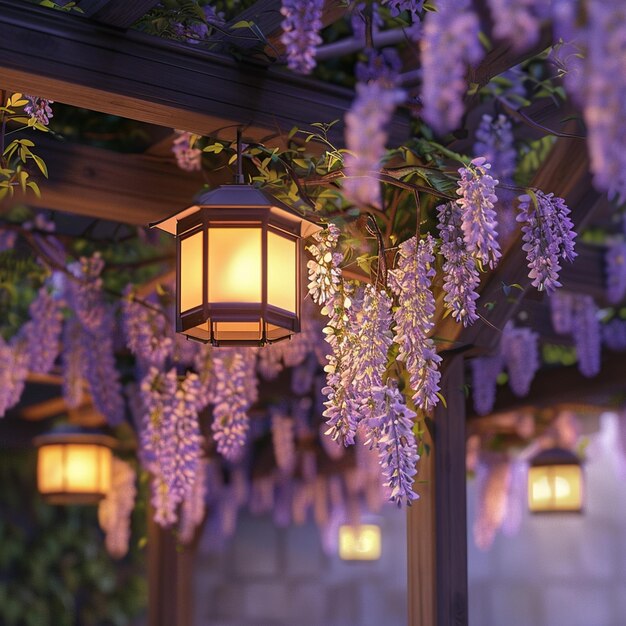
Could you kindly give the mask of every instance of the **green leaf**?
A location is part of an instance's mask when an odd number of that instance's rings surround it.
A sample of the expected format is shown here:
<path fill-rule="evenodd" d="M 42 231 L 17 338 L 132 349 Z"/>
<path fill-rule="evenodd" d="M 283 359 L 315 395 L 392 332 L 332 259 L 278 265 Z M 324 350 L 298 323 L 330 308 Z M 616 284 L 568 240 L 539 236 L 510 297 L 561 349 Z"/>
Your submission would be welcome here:
<path fill-rule="evenodd" d="M 47 178 L 48 178 L 48 172 L 47 167 L 43 159 L 37 155 L 33 153 L 32 152 L 32 157 L 37 165 L 42 174 Z"/>
<path fill-rule="evenodd" d="M 237 29 L 247 28 L 251 28 L 254 24 L 254 22 L 250 21 L 242 20 L 237 22 L 229 28 L 232 30 Z"/>
<path fill-rule="evenodd" d="M 440 392 L 436 392 L 437 397 L 439 398 L 443 406 L 447 409 L 447 403 L 445 398 Z"/>

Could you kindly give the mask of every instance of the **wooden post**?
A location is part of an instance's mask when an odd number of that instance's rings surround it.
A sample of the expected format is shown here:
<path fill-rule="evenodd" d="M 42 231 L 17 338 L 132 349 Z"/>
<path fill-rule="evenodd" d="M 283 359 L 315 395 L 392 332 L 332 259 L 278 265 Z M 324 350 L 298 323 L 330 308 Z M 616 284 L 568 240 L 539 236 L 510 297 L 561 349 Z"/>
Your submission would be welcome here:
<path fill-rule="evenodd" d="M 429 482 L 417 484 L 421 498 L 407 511 L 409 626 L 468 626 L 467 598 L 467 541 L 465 447 L 465 406 L 463 356 L 457 355 L 450 358 L 442 378 L 442 392 L 448 405 L 446 409 L 440 404 L 437 408 L 425 442 L 430 446 L 430 454 L 424 454 L 420 460 L 418 480 Z"/>
<path fill-rule="evenodd" d="M 182 548 L 178 545 L 173 532 L 158 526 L 152 519 L 151 509 L 148 528 L 148 626 L 191 626 L 193 617 L 192 588 L 192 579 L 196 542 Z"/>

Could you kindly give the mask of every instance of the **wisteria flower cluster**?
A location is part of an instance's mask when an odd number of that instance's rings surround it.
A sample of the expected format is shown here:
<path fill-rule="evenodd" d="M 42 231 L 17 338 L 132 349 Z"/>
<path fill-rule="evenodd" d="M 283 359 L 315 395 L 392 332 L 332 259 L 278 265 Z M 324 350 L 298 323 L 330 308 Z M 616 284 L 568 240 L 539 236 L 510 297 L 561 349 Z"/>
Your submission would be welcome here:
<path fill-rule="evenodd" d="M 55 102 L 54 101 L 34 96 L 24 94 L 24 98 L 28 100 L 28 102 L 24 107 L 24 112 L 33 120 L 45 126 L 49 125 L 49 121 L 53 116 L 51 105 Z"/>
<path fill-rule="evenodd" d="M 503 371 L 503 361 L 501 352 L 499 351 L 495 354 L 490 356 L 473 358 L 470 362 L 471 370 L 471 378 L 473 405 L 475 412 L 480 415 L 487 415 L 492 411 L 495 401 L 498 375 Z"/>
<path fill-rule="evenodd" d="M 445 293 L 444 302 L 446 307 L 451 313 L 454 320 L 466 326 L 470 325 L 479 318 L 476 309 L 476 301 L 479 297 L 477 291 L 480 282 L 480 278 L 475 258 L 467 251 L 462 228 L 462 212 L 458 204 L 450 202 L 437 207 L 438 217 L 438 227 L 441 239 L 440 252 L 444 259 L 443 267 L 444 279 L 443 289 Z"/>
<path fill-rule="evenodd" d="M 608 247 L 605 255 L 606 273 L 606 286 L 607 300 L 612 304 L 619 304 L 626 294 L 626 243 L 621 241 L 611 243 Z"/>
<path fill-rule="evenodd" d="M 577 255 L 574 249 L 574 241 L 576 234 L 573 229 L 573 224 L 569 216 L 570 211 L 562 198 L 536 190 L 532 195 L 526 194 L 520 196 L 519 200 L 517 221 L 522 224 L 523 242 L 523 249 L 526 253 L 532 283 L 538 290 L 550 293 L 560 286 L 559 277 L 561 259 L 572 262 Z"/>
<path fill-rule="evenodd" d="M 488 114 L 484 114 L 476 131 L 476 141 L 473 148 L 475 154 L 485 159 L 491 166 L 491 173 L 501 181 L 511 181 L 516 168 L 517 153 L 514 147 L 514 140 L 512 123 L 505 115 L 500 114 L 495 118 Z"/>
<path fill-rule="evenodd" d="M 572 330 L 577 353 L 579 370 L 585 377 L 592 377 L 598 374 L 600 370 L 601 338 L 600 323 L 598 317 L 598 308 L 592 296 L 585 294 L 576 294 L 573 309 L 573 323 Z"/>
<path fill-rule="evenodd" d="M 302 74 L 309 74 L 314 68 L 316 64 L 315 57 L 316 48 L 322 41 L 321 35 L 323 0 L 282 0 L 281 12 L 283 16 L 281 42 L 286 47 L 288 68 Z"/>
<path fill-rule="evenodd" d="M 199 463 L 199 467 L 192 485 L 192 487 L 183 500 L 180 511 L 180 520 L 178 537 L 182 544 L 187 544 L 192 541 L 195 531 L 201 524 L 205 517 L 207 495 L 208 487 L 207 483 L 208 463 L 206 459 L 201 459 Z"/>
<path fill-rule="evenodd" d="M 336 251 L 340 235 L 340 230 L 336 225 L 331 223 L 327 228 L 313 235 L 314 243 L 306 248 L 313 258 L 307 262 L 309 282 L 308 287 L 309 294 L 315 303 L 323 305 L 334 296 L 340 283 L 341 277 L 339 266 L 343 259 L 343 253 Z"/>
<path fill-rule="evenodd" d="M 541 29 L 541 21 L 549 15 L 549 4 L 543 0 L 487 0 L 494 23 L 493 33 L 496 38 L 509 40 L 513 45 L 514 49 L 520 51 L 529 48 L 538 41 Z"/>
<path fill-rule="evenodd" d="M 400 347 L 398 359 L 405 363 L 409 376 L 413 400 L 417 406 L 425 410 L 430 410 L 438 403 L 439 382 L 441 375 L 438 368 L 442 358 L 437 354 L 433 339 L 428 336 L 434 326 L 433 318 L 435 309 L 435 301 L 430 289 L 432 280 L 435 274 L 434 261 L 434 239 L 429 235 L 419 241 L 414 237 L 400 244 L 397 268 L 390 272 L 390 287 L 398 299 L 399 306 L 394 313 L 396 325 L 394 340 Z"/>
<path fill-rule="evenodd" d="M 23 392 L 28 371 L 28 357 L 24 348 L 23 342 L 13 342 L 9 345 L 0 335 L 0 417 L 4 417 L 7 411 L 16 405 L 19 401 Z"/>
<path fill-rule="evenodd" d="M 382 0 L 382 5 L 388 7 L 391 15 L 394 17 L 405 11 L 409 12 L 413 17 L 423 10 L 424 0 Z"/>
<path fill-rule="evenodd" d="M 422 89 L 423 115 L 425 121 L 440 134 L 458 128 L 464 111 L 463 98 L 466 91 L 465 77 L 467 66 L 477 64 L 483 56 L 483 51 L 479 41 L 479 21 L 471 6 L 470 0 L 440 0 L 437 4 L 437 11 L 428 12 L 425 18 L 424 32 L 421 41 L 421 60 L 423 71 Z"/>
<path fill-rule="evenodd" d="M 201 164 L 202 152 L 199 148 L 193 147 L 192 142 L 194 138 L 191 132 L 176 130 L 176 136 L 172 143 L 172 151 L 176 159 L 177 164 L 180 169 L 190 172 L 195 171 L 200 171 L 202 166 Z"/>
<path fill-rule="evenodd" d="M 278 467 L 281 472 L 291 475 L 295 468 L 297 459 L 296 454 L 294 434 L 294 421 L 290 416 L 286 415 L 277 407 L 270 411 L 271 415 L 271 425 L 274 456 Z"/>
<path fill-rule="evenodd" d="M 177 520 L 176 508 L 191 491 L 198 472 L 201 455 L 201 439 L 198 420 L 198 408 L 200 392 L 199 377 L 194 373 L 189 373 L 180 381 L 175 367 L 164 373 L 152 366 L 141 383 L 140 390 L 144 410 L 141 437 L 143 459 L 153 476 L 153 505 L 155 509 L 155 520 L 164 527 L 172 524 Z"/>
<path fill-rule="evenodd" d="M 539 337 L 535 331 L 525 327 L 516 327 L 509 321 L 503 330 L 501 340 L 501 351 L 509 376 L 509 385 L 514 394 L 520 397 L 526 396 L 540 364 L 538 343 Z"/>

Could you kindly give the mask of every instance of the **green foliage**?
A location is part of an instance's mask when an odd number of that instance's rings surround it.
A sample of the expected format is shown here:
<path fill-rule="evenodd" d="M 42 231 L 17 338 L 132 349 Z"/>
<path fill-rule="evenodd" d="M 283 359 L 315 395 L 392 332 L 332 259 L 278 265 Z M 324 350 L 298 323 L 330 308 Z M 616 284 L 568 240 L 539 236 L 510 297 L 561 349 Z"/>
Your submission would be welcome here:
<path fill-rule="evenodd" d="M 117 565 L 105 552 L 102 535 L 98 530 L 96 507 L 67 507 L 46 505 L 37 493 L 34 482 L 36 459 L 33 449 L 21 451 L 3 450 L 0 456 L 0 509 L 3 513 L 0 519 L 0 623 L 5 626 L 124 626 L 145 609 L 147 588 L 142 570 L 142 553 L 134 546 L 130 556 Z"/>

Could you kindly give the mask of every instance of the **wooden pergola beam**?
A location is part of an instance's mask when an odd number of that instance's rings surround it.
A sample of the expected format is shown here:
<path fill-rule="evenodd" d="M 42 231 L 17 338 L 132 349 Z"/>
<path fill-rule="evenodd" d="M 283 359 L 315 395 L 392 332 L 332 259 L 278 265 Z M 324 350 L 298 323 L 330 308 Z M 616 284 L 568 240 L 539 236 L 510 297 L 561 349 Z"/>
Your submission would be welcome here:
<path fill-rule="evenodd" d="M 0 0 L 0 85 L 4 88 L 38 95 L 69 104 L 162 126 L 185 129 L 202 135 L 213 135 L 225 125 L 242 125 L 277 132 L 314 120 L 324 122 L 342 119 L 353 98 L 352 91 L 263 66 L 241 62 L 191 46 L 130 31 L 125 32 L 67 14 L 5 0 Z M 409 134 L 409 119 L 397 116 L 391 124 L 390 142 L 398 144 Z"/>
<path fill-rule="evenodd" d="M 90 15 L 91 18 L 102 23 L 122 29 L 127 29 L 151 9 L 158 4 L 159 0 L 134 0 L 130 2 L 127 0 L 109 0 L 102 7 Z"/>

